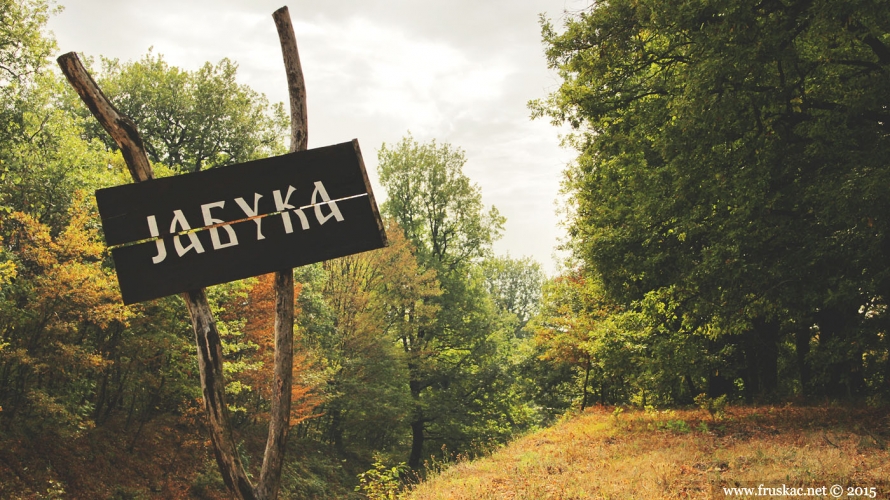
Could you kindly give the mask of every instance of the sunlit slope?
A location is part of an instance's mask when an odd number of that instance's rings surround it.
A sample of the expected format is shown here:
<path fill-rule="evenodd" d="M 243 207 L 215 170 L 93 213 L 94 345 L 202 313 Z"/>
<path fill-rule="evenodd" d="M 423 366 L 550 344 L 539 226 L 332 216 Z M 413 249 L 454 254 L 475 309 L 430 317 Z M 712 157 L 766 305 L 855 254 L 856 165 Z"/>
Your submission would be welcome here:
<path fill-rule="evenodd" d="M 720 420 L 701 410 L 657 412 L 594 410 L 517 441 L 486 458 L 454 465 L 412 492 L 410 499 L 565 499 L 616 498 L 746 498 L 745 494 L 724 495 L 724 487 L 797 487 L 814 488 L 842 485 L 845 499 L 847 488 L 874 488 L 874 498 L 890 498 L 890 456 L 887 449 L 890 422 L 883 411 L 830 408 L 730 408 Z"/>

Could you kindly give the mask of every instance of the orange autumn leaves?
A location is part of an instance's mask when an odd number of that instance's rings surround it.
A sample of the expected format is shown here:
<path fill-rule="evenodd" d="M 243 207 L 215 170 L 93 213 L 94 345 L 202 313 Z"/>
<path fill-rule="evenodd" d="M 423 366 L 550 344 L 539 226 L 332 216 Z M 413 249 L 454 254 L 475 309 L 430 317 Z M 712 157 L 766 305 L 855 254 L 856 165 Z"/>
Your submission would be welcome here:
<path fill-rule="evenodd" d="M 8 398 L 7 416 L 18 414 L 35 416 L 62 435 L 75 434 L 94 425 L 89 408 L 82 402 L 89 397 L 82 381 L 96 376 L 113 362 L 91 340 L 102 337 L 103 331 L 125 328 L 133 313 L 121 303 L 114 277 L 102 265 L 105 248 L 97 232 L 93 210 L 83 193 L 77 193 L 69 211 L 70 223 L 54 235 L 48 226 L 29 214 L 15 212 L 2 222 L 2 233 L 6 235 L 3 250 L 5 278 L 0 289 L 0 365 L 8 368 L 3 382 L 17 391 Z"/>
<path fill-rule="evenodd" d="M 31 312 L 46 315 L 45 326 L 67 329 L 75 328 L 85 322 L 104 329 L 115 322 L 124 324 L 132 313 L 121 303 L 114 276 L 102 268 L 105 248 L 99 236 L 92 208 L 87 204 L 83 193 L 78 193 L 69 212 L 70 222 L 59 234 L 53 237 L 49 228 L 30 215 L 16 211 L 4 225 L 10 225 L 11 235 L 7 245 L 18 256 L 17 274 L 33 277 L 33 286 L 29 289 L 34 305 L 30 306 Z"/>
<path fill-rule="evenodd" d="M 433 271 L 419 269 L 410 244 L 396 225 L 390 223 L 386 229 L 391 243 L 385 248 L 321 263 L 325 279 L 315 285 L 325 297 L 331 328 L 324 340 L 327 350 L 325 356 L 319 356 L 319 333 L 312 339 L 301 338 L 301 327 L 297 326 L 294 357 L 291 424 L 295 425 L 310 418 L 317 417 L 343 405 L 340 392 L 331 392 L 332 385 L 346 391 L 345 383 L 351 398 L 379 401 L 387 397 L 371 390 L 378 378 L 398 378 L 403 361 L 394 342 L 408 337 L 435 315 L 437 308 L 426 301 L 441 293 Z M 230 405 L 251 421 L 268 419 L 274 361 L 274 310 L 275 306 L 274 275 L 268 274 L 255 279 L 245 296 L 231 295 L 223 306 L 222 320 L 235 325 L 240 334 L 234 342 L 243 347 L 231 350 L 227 359 L 231 368 L 227 369 Z M 295 297 L 299 298 L 304 285 L 295 283 Z M 294 315 L 299 326 L 301 314 L 299 306 Z M 365 405 L 360 405 L 355 414 L 368 411 Z"/>
<path fill-rule="evenodd" d="M 271 398 L 271 382 L 274 378 L 274 329 L 275 307 L 274 274 L 267 274 L 257 277 L 255 283 L 248 291 L 246 300 L 235 300 L 227 309 L 227 318 L 239 318 L 244 321 L 243 332 L 245 342 L 249 345 L 255 346 L 248 368 L 234 374 L 232 381 L 251 388 L 243 404 L 253 418 L 268 419 L 268 403 Z M 307 381 L 312 365 L 306 353 L 294 352 L 292 396 L 291 425 L 295 425 L 314 416 L 314 410 L 321 402 L 313 384 Z M 294 284 L 294 297 L 299 297 L 302 286 L 299 282 Z M 299 314 L 299 307 L 294 314 Z"/>

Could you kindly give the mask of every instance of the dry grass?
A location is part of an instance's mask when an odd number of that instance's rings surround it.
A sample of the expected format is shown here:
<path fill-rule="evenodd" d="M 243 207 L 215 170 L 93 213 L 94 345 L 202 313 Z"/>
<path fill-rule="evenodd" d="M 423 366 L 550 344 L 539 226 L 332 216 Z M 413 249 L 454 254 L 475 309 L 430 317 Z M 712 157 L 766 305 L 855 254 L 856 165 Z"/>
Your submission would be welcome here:
<path fill-rule="evenodd" d="M 455 464 L 434 478 L 418 486 L 408 497 L 412 500 L 447 499 L 580 499 L 725 498 L 723 486 L 814 487 L 838 485 L 876 488 L 876 498 L 890 498 L 890 419 L 885 411 L 822 407 L 758 407 L 750 408 L 729 408 L 723 420 L 714 420 L 703 410 L 656 412 L 631 411 L 614 417 L 612 409 L 595 408 L 576 418 L 515 442 L 484 459 Z"/>

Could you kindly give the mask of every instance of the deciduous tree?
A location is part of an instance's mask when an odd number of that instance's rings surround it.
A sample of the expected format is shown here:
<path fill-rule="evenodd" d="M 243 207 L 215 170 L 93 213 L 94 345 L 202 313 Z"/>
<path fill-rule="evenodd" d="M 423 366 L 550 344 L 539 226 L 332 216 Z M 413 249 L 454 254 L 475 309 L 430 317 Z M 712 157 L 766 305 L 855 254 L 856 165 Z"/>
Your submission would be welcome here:
<path fill-rule="evenodd" d="M 216 166 L 242 162 L 287 152 L 284 144 L 289 122 L 282 103 L 270 105 L 265 96 L 236 81 L 237 63 L 225 58 L 216 64 L 206 63 L 199 69 L 191 71 L 169 65 L 162 56 L 151 51 L 138 61 L 123 63 L 115 59 L 103 59 L 98 83 L 119 110 L 134 120 L 143 136 L 147 154 L 153 163 L 160 163 L 185 171 L 195 172 Z M 103 141 L 112 150 L 117 147 L 96 123 L 88 122 L 89 137 Z M 82 113 L 82 106 L 72 108 Z"/>
<path fill-rule="evenodd" d="M 414 324 L 412 334 L 403 338 L 407 359 L 409 385 L 414 406 L 410 420 L 412 443 L 408 464 L 414 468 L 420 466 L 428 437 L 435 437 L 437 442 L 466 447 L 472 440 L 484 435 L 499 438 L 510 432 L 502 424 L 511 420 L 510 410 L 499 404 L 511 401 L 508 395 L 510 384 L 504 380 L 508 371 L 498 364 L 508 330 L 484 285 L 480 265 L 482 258 L 490 255 L 492 242 L 499 238 L 505 220 L 494 207 L 485 210 L 479 190 L 461 170 L 466 160 L 462 151 L 447 144 L 419 143 L 409 135 L 391 148 L 384 144 L 378 152 L 380 180 L 389 195 L 381 210 L 396 220 L 416 249 L 421 268 L 435 270 L 443 293 L 433 302 L 440 310 L 430 325 Z"/>
<path fill-rule="evenodd" d="M 879 360 L 883 351 L 872 322 L 862 314 L 876 300 L 883 305 L 888 297 L 888 221 L 885 216 L 890 182 L 887 98 L 890 93 L 890 13 L 886 5 L 867 1 L 673 3 L 615 0 L 567 18 L 562 34 L 546 21 L 542 22 L 549 64 L 560 73 L 563 83 L 548 99 L 531 104 L 534 112 L 574 126 L 577 132 L 572 141 L 582 153 L 566 178 L 576 211 L 570 230 L 576 253 L 601 280 L 609 297 L 624 305 L 660 304 L 668 312 L 652 318 L 671 330 L 717 338 L 741 352 L 737 368 L 749 398 L 777 392 L 780 346 L 796 331 L 801 375 L 812 367 L 806 361 L 810 348 L 822 350 L 827 340 L 847 355 L 831 363 L 835 377 L 828 394 L 856 394 L 863 389 L 862 373 L 881 371 L 860 361 L 870 348 Z M 873 333 L 863 338 L 854 332 L 863 327 Z"/>

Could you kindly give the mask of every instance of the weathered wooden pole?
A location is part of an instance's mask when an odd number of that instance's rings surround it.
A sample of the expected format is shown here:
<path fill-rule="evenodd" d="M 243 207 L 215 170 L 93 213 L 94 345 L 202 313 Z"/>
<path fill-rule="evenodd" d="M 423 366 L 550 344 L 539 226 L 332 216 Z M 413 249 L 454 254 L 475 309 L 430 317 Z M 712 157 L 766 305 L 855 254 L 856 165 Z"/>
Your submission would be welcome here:
<path fill-rule="evenodd" d="M 255 488 L 251 483 L 237 452 L 226 403 L 221 340 L 203 288 L 181 294 L 190 314 L 196 341 L 202 390 L 215 456 L 223 479 L 230 491 L 242 500 L 273 500 L 277 498 L 290 421 L 292 391 L 294 302 L 293 269 L 276 272 L 275 360 L 269 433 L 259 483 Z M 135 182 L 153 180 L 153 173 L 135 123 L 116 109 L 110 102 L 83 66 L 76 53 L 71 52 L 58 57 L 58 63 L 71 84 L 96 118 L 118 145 Z M 280 38 L 289 87 L 291 111 L 291 152 L 307 150 L 305 87 L 292 25 L 287 8 L 283 7 L 273 14 Z"/>
<path fill-rule="evenodd" d="M 209 427 L 217 462 L 226 486 L 241 499 L 252 500 L 257 498 L 236 449 L 226 404 L 221 341 L 204 290 L 200 289 L 181 294 L 187 306 L 191 319 L 198 349 L 199 368 L 205 409 L 208 415 Z M 74 51 L 60 56 L 57 60 L 63 72 L 75 90 L 99 122 L 112 137 L 120 148 L 135 182 L 141 182 L 153 179 L 153 173 L 145 152 L 143 142 L 133 121 L 119 112 L 110 102 L 86 70 Z"/>
<path fill-rule="evenodd" d="M 181 294 L 187 306 L 195 334 L 203 398 L 216 460 L 226 486 L 242 500 L 259 500 L 244 468 L 236 447 L 228 409 L 225 398 L 225 383 L 223 367 L 222 344 L 204 289 L 198 289 Z"/>
<path fill-rule="evenodd" d="M 135 182 L 139 182 L 153 179 L 153 172 L 146 155 L 143 142 L 135 124 L 130 118 L 121 114 L 110 102 L 86 70 L 75 53 L 71 52 L 58 57 L 57 61 L 72 86 L 90 110 L 93 115 L 118 145 Z"/>
<path fill-rule="evenodd" d="M 269 430 L 259 484 L 257 488 L 258 498 L 267 499 L 277 498 L 283 461 L 285 454 L 289 429 L 292 398 L 294 303 L 293 269 L 286 269 L 275 273 L 274 283 L 276 298 L 274 382 L 272 393 Z M 308 143 L 306 92 L 294 31 L 287 7 L 282 7 L 272 14 L 279 36 L 288 83 L 291 114 L 291 133 L 290 152 L 306 151 Z"/>

